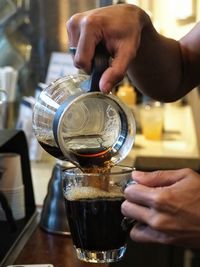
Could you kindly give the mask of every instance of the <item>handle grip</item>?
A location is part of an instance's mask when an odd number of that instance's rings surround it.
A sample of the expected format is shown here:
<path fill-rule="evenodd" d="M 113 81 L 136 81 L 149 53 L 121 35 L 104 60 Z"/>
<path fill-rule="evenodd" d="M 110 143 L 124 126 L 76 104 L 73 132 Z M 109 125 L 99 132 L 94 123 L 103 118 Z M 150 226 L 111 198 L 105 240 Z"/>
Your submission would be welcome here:
<path fill-rule="evenodd" d="M 99 82 L 102 75 L 104 71 L 108 68 L 109 64 L 109 58 L 110 56 L 104 45 L 101 43 L 100 43 L 96 46 L 94 58 L 92 64 L 92 73 L 89 82 L 89 92 L 91 92 L 100 91 L 99 86 Z"/>

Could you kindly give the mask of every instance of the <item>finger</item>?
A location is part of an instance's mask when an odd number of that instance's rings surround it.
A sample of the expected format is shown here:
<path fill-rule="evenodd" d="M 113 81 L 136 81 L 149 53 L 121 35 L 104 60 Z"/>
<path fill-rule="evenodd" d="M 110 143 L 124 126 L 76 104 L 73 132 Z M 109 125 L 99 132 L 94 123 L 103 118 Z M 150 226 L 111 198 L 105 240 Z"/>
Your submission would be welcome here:
<path fill-rule="evenodd" d="M 177 223 L 177 219 L 175 217 L 176 213 L 171 214 L 171 213 L 164 211 L 164 212 L 160 210 L 159 213 L 157 210 L 136 204 L 127 200 L 123 202 L 121 206 L 121 210 L 122 214 L 126 217 L 145 224 L 155 230 L 164 232 L 169 234 L 172 233 L 179 231 L 180 232 L 181 223 Z M 185 230 L 185 227 L 184 226 L 181 228 Z"/>
<path fill-rule="evenodd" d="M 81 19 L 81 15 L 79 14 L 75 14 L 67 21 L 66 26 L 68 35 L 68 39 L 69 47 L 77 47 L 78 42 L 80 34 L 80 27 L 79 27 Z"/>
<path fill-rule="evenodd" d="M 103 39 L 101 27 L 93 27 L 94 24 L 95 26 L 95 18 L 91 16 L 86 16 L 83 20 L 81 24 L 80 33 L 79 39 L 77 47 L 77 52 L 75 58 L 75 63 L 77 67 L 81 68 L 88 73 L 92 72 L 91 71 L 91 68 L 92 62 L 97 44 Z"/>
<path fill-rule="evenodd" d="M 185 169 L 180 169 L 178 170 L 159 170 L 151 172 L 147 172 L 135 171 L 132 172 L 132 177 L 139 183 L 144 185 L 153 187 L 164 186 L 169 186 L 184 178 L 185 176 Z"/>
<path fill-rule="evenodd" d="M 91 72 L 92 58 L 93 60 L 96 44 L 95 40 L 91 37 L 90 38 L 88 43 L 87 34 L 85 34 L 81 33 L 77 47 L 76 55 L 74 59 L 74 60 L 76 67 L 81 68 L 87 73 L 89 74 Z"/>
<path fill-rule="evenodd" d="M 171 244 L 173 243 L 175 239 L 173 235 L 159 231 L 153 229 L 147 225 L 137 222 L 134 226 L 130 232 L 130 236 L 132 240 L 139 242 L 154 243 L 159 243 L 157 242 L 164 244 Z"/>
<path fill-rule="evenodd" d="M 142 206 L 140 206 L 134 203 L 132 203 L 128 201 L 124 201 L 121 206 L 121 210 L 123 215 L 126 217 L 133 219 L 135 219 L 137 221 L 144 222 L 142 223 L 147 223 L 152 216 L 152 212 L 149 208 Z"/>
<path fill-rule="evenodd" d="M 113 59 L 111 65 L 103 74 L 100 80 L 100 89 L 101 91 L 106 93 L 110 92 L 113 87 L 119 82 L 123 79 L 126 74 L 128 67 L 130 61 L 133 56 L 133 51 L 129 51 L 129 49 L 125 49 L 117 47 L 118 51 L 114 54 Z"/>
<path fill-rule="evenodd" d="M 102 76 L 100 80 L 99 86 L 101 91 L 105 93 L 109 93 L 115 85 L 123 79 L 125 75 L 124 71 L 119 70 L 113 67 L 108 67 L 110 68 L 106 69 Z"/>
<path fill-rule="evenodd" d="M 136 184 L 134 185 L 128 186 L 124 191 L 124 195 L 127 200 L 146 207 L 153 208 L 158 208 L 159 203 L 161 203 L 166 195 L 166 192 L 164 192 L 163 188 L 157 188 L 147 187 L 141 184 Z"/>

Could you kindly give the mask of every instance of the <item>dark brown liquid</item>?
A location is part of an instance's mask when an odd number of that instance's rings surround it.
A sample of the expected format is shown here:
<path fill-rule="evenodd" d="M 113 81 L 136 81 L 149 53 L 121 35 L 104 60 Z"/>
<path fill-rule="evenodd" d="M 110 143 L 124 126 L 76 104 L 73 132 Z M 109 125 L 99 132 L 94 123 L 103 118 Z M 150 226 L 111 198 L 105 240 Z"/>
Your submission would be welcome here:
<path fill-rule="evenodd" d="M 93 149 L 82 149 L 74 151 L 73 152 L 73 162 L 78 164 L 82 170 L 88 171 L 91 172 L 95 169 L 99 168 L 101 169 L 106 168 L 106 170 L 108 169 L 111 164 L 111 159 L 112 155 L 110 151 L 110 149 L 102 148 L 95 149 L 97 148 Z M 48 144 L 41 142 L 39 142 L 43 149 L 53 156 L 59 159 L 64 160 L 68 160 L 63 154 L 61 150 L 57 147 L 48 145 Z"/>
<path fill-rule="evenodd" d="M 61 150 L 57 147 L 49 145 L 40 141 L 39 142 L 40 144 L 45 151 L 54 157 L 62 160 L 66 160 L 66 159 Z"/>
<path fill-rule="evenodd" d="M 96 168 L 106 168 L 110 165 L 112 156 L 110 150 L 110 149 L 105 150 L 99 149 L 91 150 L 84 149 L 80 150 L 77 150 L 75 153 L 76 160 L 79 164 L 82 169 L 89 170 Z"/>
<path fill-rule="evenodd" d="M 102 198 L 90 199 L 68 200 L 65 199 L 66 209 L 69 224 L 74 244 L 77 248 L 81 248 L 89 250 L 93 250 L 102 251 L 116 249 L 121 247 L 125 244 L 128 233 L 127 229 L 123 229 L 123 216 L 121 213 L 121 205 L 124 200 L 121 196 L 121 198 Z"/>
<path fill-rule="evenodd" d="M 76 150 L 76 152 L 73 151 L 73 162 L 71 163 L 77 164 L 79 168 L 80 167 L 83 172 L 92 173 L 109 173 L 110 170 L 113 165 L 111 163 L 111 159 L 112 155 L 111 154 L 110 149 L 105 150 L 105 148 L 101 148 L 97 149 L 96 148 L 94 149 L 84 149 Z M 88 179 L 88 185 L 91 186 L 102 189 L 103 190 L 108 191 L 109 183 L 109 176 L 105 175 L 101 176 L 100 175 L 98 180 L 96 176 L 94 179 L 91 175 Z M 53 146 L 45 144 L 47 143 L 40 142 L 40 144 L 47 152 L 53 156 L 62 160 L 68 160 L 63 154 L 60 148 Z"/>

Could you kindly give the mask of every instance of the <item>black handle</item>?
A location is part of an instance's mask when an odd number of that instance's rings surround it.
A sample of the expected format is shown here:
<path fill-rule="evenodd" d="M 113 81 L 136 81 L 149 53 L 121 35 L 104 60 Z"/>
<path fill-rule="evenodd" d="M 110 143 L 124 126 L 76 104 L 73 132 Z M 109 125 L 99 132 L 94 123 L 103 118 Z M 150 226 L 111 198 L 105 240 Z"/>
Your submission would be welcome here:
<path fill-rule="evenodd" d="M 101 43 L 100 43 L 96 46 L 94 58 L 92 64 L 92 71 L 91 76 L 89 82 L 89 92 L 91 92 L 100 91 L 99 86 L 99 82 L 102 75 L 104 71 L 108 68 L 109 64 L 109 57 L 110 57 L 108 52 L 104 45 Z"/>

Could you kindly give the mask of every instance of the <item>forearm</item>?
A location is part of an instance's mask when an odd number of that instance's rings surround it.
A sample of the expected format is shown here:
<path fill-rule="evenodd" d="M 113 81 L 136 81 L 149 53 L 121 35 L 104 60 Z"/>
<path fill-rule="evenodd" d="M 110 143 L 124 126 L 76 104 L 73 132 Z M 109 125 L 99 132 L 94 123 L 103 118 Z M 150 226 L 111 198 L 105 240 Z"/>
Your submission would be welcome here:
<path fill-rule="evenodd" d="M 183 74 L 182 87 L 187 89 L 188 90 L 194 88 L 194 87 L 199 85 L 200 81 L 200 23 L 197 23 L 193 29 L 186 35 L 182 38 L 181 38 L 180 42 L 182 54 L 183 62 Z"/>
<path fill-rule="evenodd" d="M 75 66 L 84 70 L 85 72 L 90 73 L 96 45 L 102 41 L 112 58 L 111 64 L 104 72 L 100 80 L 99 86 L 101 91 L 108 94 L 116 84 L 122 80 L 127 72 L 136 87 L 145 94 L 158 100 L 167 102 L 174 101 L 182 97 L 200 82 L 200 25 L 198 25 L 179 42 L 161 35 L 156 31 L 148 15 L 141 9 L 134 5 L 125 4 L 114 5 L 77 14 L 71 17 L 67 24 L 69 40 L 69 45 L 77 48 L 74 58 Z"/>
<path fill-rule="evenodd" d="M 129 66 L 128 74 L 131 79 L 136 87 L 145 94 L 149 95 L 149 96 L 158 100 L 168 102 L 173 101 L 179 98 L 185 94 L 186 90 L 182 86 L 183 73 L 182 62 L 182 58 L 180 46 L 179 42 L 162 36 L 158 34 L 150 22 L 143 30 L 141 36 L 141 40 L 139 49 L 138 49 L 136 57 L 132 60 Z"/>

